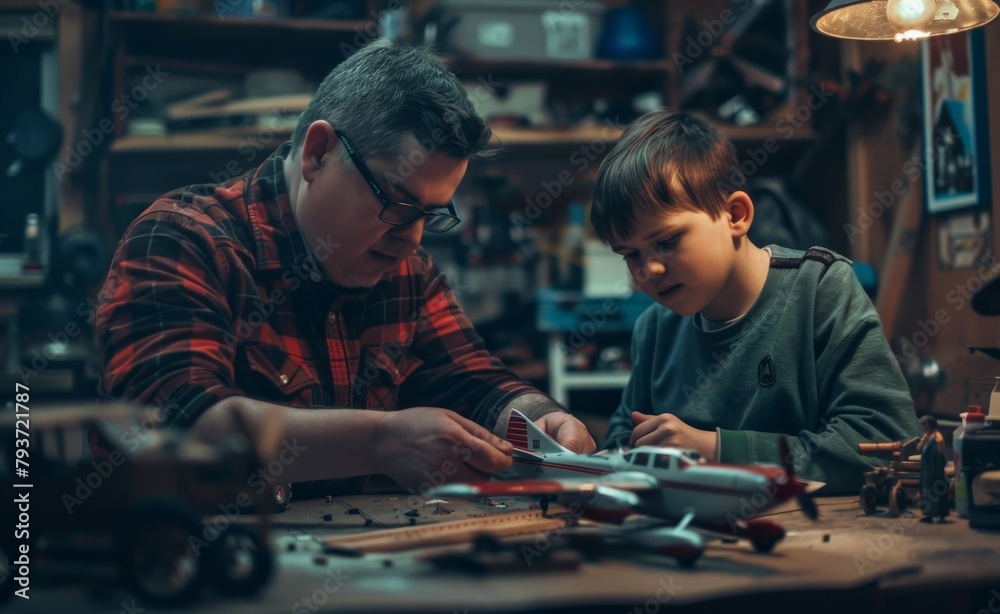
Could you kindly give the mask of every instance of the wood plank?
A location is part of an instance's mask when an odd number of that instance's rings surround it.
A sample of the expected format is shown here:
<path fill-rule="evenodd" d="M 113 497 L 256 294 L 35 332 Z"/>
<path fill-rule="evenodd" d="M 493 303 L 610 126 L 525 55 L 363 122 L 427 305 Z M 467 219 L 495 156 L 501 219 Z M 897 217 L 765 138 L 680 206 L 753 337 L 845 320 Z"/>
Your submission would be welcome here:
<path fill-rule="evenodd" d="M 83 24 L 84 16 L 84 9 L 78 2 L 69 2 L 60 9 L 58 24 L 59 101 L 60 121 L 63 131 L 63 144 L 71 147 L 76 144 L 76 138 L 80 133 L 80 105 L 76 103 L 83 88 L 83 60 L 86 48 Z M 59 183 L 59 232 L 85 223 L 85 207 L 83 190 L 80 178 L 71 173 L 66 173 Z M 56 156 L 56 161 L 63 162 L 64 148 L 60 147 Z M 96 95 L 96 89 L 91 93 Z"/>
<path fill-rule="evenodd" d="M 214 94 L 214 97 L 200 98 L 203 104 L 194 104 L 189 100 L 185 101 L 179 105 L 172 105 L 167 108 L 167 117 L 172 120 L 180 120 L 202 118 L 223 118 L 273 113 L 278 110 L 285 112 L 301 112 L 306 108 L 312 99 L 312 94 L 291 94 L 251 98 L 222 102 L 219 95 L 223 92 L 215 91 L 205 95 Z M 207 99 L 211 104 L 204 103 Z"/>
<path fill-rule="evenodd" d="M 907 192 L 901 197 L 897 209 L 884 262 L 881 267 L 881 280 L 876 301 L 876 308 L 881 319 L 885 335 L 891 343 L 895 340 L 899 310 L 905 296 L 909 281 L 913 275 L 914 257 L 923 220 L 923 182 L 919 180 L 911 183 Z"/>
<path fill-rule="evenodd" d="M 186 133 L 178 133 L 162 136 L 126 136 L 115 140 L 111 150 L 116 153 L 123 153 L 162 151 L 179 151 L 205 149 L 234 149 L 267 126 L 246 126 L 221 128 L 208 131 L 201 131 Z M 606 127 L 597 126 L 586 128 L 563 129 L 526 129 L 498 127 L 493 130 L 504 146 L 563 145 L 576 145 L 589 143 L 595 140 L 616 141 L 620 136 L 620 130 L 609 131 Z M 272 127 L 268 129 L 274 132 L 281 132 Z"/>
<path fill-rule="evenodd" d="M 115 140 L 112 146 L 112 152 L 117 153 L 151 152 L 166 151 L 179 151 L 206 149 L 218 150 L 223 149 L 234 149 L 240 145 L 245 138 L 222 136 L 209 133 L 184 133 L 160 136 L 125 136 Z"/>

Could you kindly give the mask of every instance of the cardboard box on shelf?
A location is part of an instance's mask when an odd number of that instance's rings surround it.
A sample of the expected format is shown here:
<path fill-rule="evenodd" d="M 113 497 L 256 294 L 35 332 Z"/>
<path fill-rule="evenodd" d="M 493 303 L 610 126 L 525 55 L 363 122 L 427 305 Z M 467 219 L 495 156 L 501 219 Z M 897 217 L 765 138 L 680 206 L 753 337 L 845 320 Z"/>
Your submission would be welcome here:
<path fill-rule="evenodd" d="M 457 53 L 467 53 L 486 58 L 540 60 L 580 60 L 593 58 L 604 8 L 601 3 L 590 0 L 570 3 L 548 2 L 536 0 L 442 0 L 440 4 L 445 21 L 456 16 L 460 19 L 451 32 L 446 43 L 449 49 Z"/>

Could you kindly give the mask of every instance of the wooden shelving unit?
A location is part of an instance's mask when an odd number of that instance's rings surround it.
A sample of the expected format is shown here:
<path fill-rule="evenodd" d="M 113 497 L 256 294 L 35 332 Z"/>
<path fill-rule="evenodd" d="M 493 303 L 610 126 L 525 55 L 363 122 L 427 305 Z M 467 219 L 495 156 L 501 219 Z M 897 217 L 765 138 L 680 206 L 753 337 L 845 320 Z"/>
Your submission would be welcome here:
<path fill-rule="evenodd" d="M 157 65 L 179 73 L 231 75 L 266 67 L 292 67 L 319 79 L 360 43 L 368 41 L 377 28 L 371 20 L 333 21 L 302 19 L 270 19 L 211 15 L 183 16 L 117 11 L 110 15 L 115 41 L 115 92 L 123 92 L 130 74 L 138 75 L 144 67 Z M 666 43 L 662 59 L 653 61 L 571 60 L 511 60 L 455 55 L 443 56 L 463 81 L 487 78 L 506 85 L 541 80 L 548 84 L 549 97 L 574 97 L 585 100 L 630 92 L 659 92 L 666 104 L 675 105 L 679 70 L 670 51 L 678 44 L 676 26 L 685 10 L 710 14 L 718 2 L 707 0 L 703 2 L 685 2 L 665 7 L 655 2 L 641 3 L 655 23 L 662 23 L 661 36 Z M 257 132 L 252 126 L 198 133 L 178 133 L 165 136 L 129 136 L 125 122 L 119 119 L 116 139 L 111 146 L 112 161 L 120 162 L 129 157 L 161 157 L 178 152 L 216 159 L 242 145 Z M 546 127 L 530 128 L 495 127 L 496 137 L 505 148 L 540 152 L 529 156 L 536 162 L 541 151 L 588 145 L 596 139 L 609 144 L 619 137 L 622 126 L 597 125 L 563 129 Z M 783 140 L 772 123 L 744 128 L 724 125 L 723 131 L 738 143 L 762 142 L 769 138 Z M 808 127 L 796 130 L 788 140 L 800 144 L 815 137 Z M 366 15 L 376 16 L 382 0 L 368 0 Z M 137 166 L 137 160 L 130 160 L 130 167 Z M 109 188 L 113 195 L 117 188 L 111 184 Z"/>

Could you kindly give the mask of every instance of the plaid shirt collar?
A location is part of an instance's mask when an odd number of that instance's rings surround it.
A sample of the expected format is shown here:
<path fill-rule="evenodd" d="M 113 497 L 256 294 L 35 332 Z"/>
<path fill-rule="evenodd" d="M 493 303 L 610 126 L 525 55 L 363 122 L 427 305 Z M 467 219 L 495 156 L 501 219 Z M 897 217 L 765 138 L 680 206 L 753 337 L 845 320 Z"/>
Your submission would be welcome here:
<path fill-rule="evenodd" d="M 288 269 L 314 257 L 294 218 L 284 176 L 285 160 L 291 152 L 291 142 L 286 142 L 267 158 L 245 182 L 244 195 L 248 217 L 254 233 L 257 268 L 263 270 Z"/>
<path fill-rule="evenodd" d="M 247 214 L 253 231 L 256 250 L 256 265 L 258 270 L 290 270 L 311 261 L 308 269 L 319 273 L 323 281 L 334 287 L 342 299 L 365 299 L 372 291 L 374 287 L 344 288 L 333 284 L 315 258 L 295 219 L 291 206 L 284 174 L 285 161 L 291 152 L 291 142 L 286 142 L 270 155 L 244 183 L 243 199 L 246 204 Z M 385 277 L 393 275 L 396 271 L 389 271 Z"/>

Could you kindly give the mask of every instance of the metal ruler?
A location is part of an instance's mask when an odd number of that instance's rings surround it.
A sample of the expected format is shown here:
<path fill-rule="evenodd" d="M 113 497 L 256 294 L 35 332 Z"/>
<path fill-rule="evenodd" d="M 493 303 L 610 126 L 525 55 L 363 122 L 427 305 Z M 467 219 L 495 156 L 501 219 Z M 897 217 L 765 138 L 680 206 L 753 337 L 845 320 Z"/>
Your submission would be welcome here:
<path fill-rule="evenodd" d="M 371 531 L 343 536 L 336 536 L 323 539 L 324 551 L 334 554 L 358 555 L 372 553 L 392 552 L 427 547 L 470 542 L 478 535 L 486 534 L 498 538 L 562 530 L 569 524 L 570 518 L 544 516 L 542 510 L 528 510 L 467 519 L 440 522 L 431 524 Z"/>

